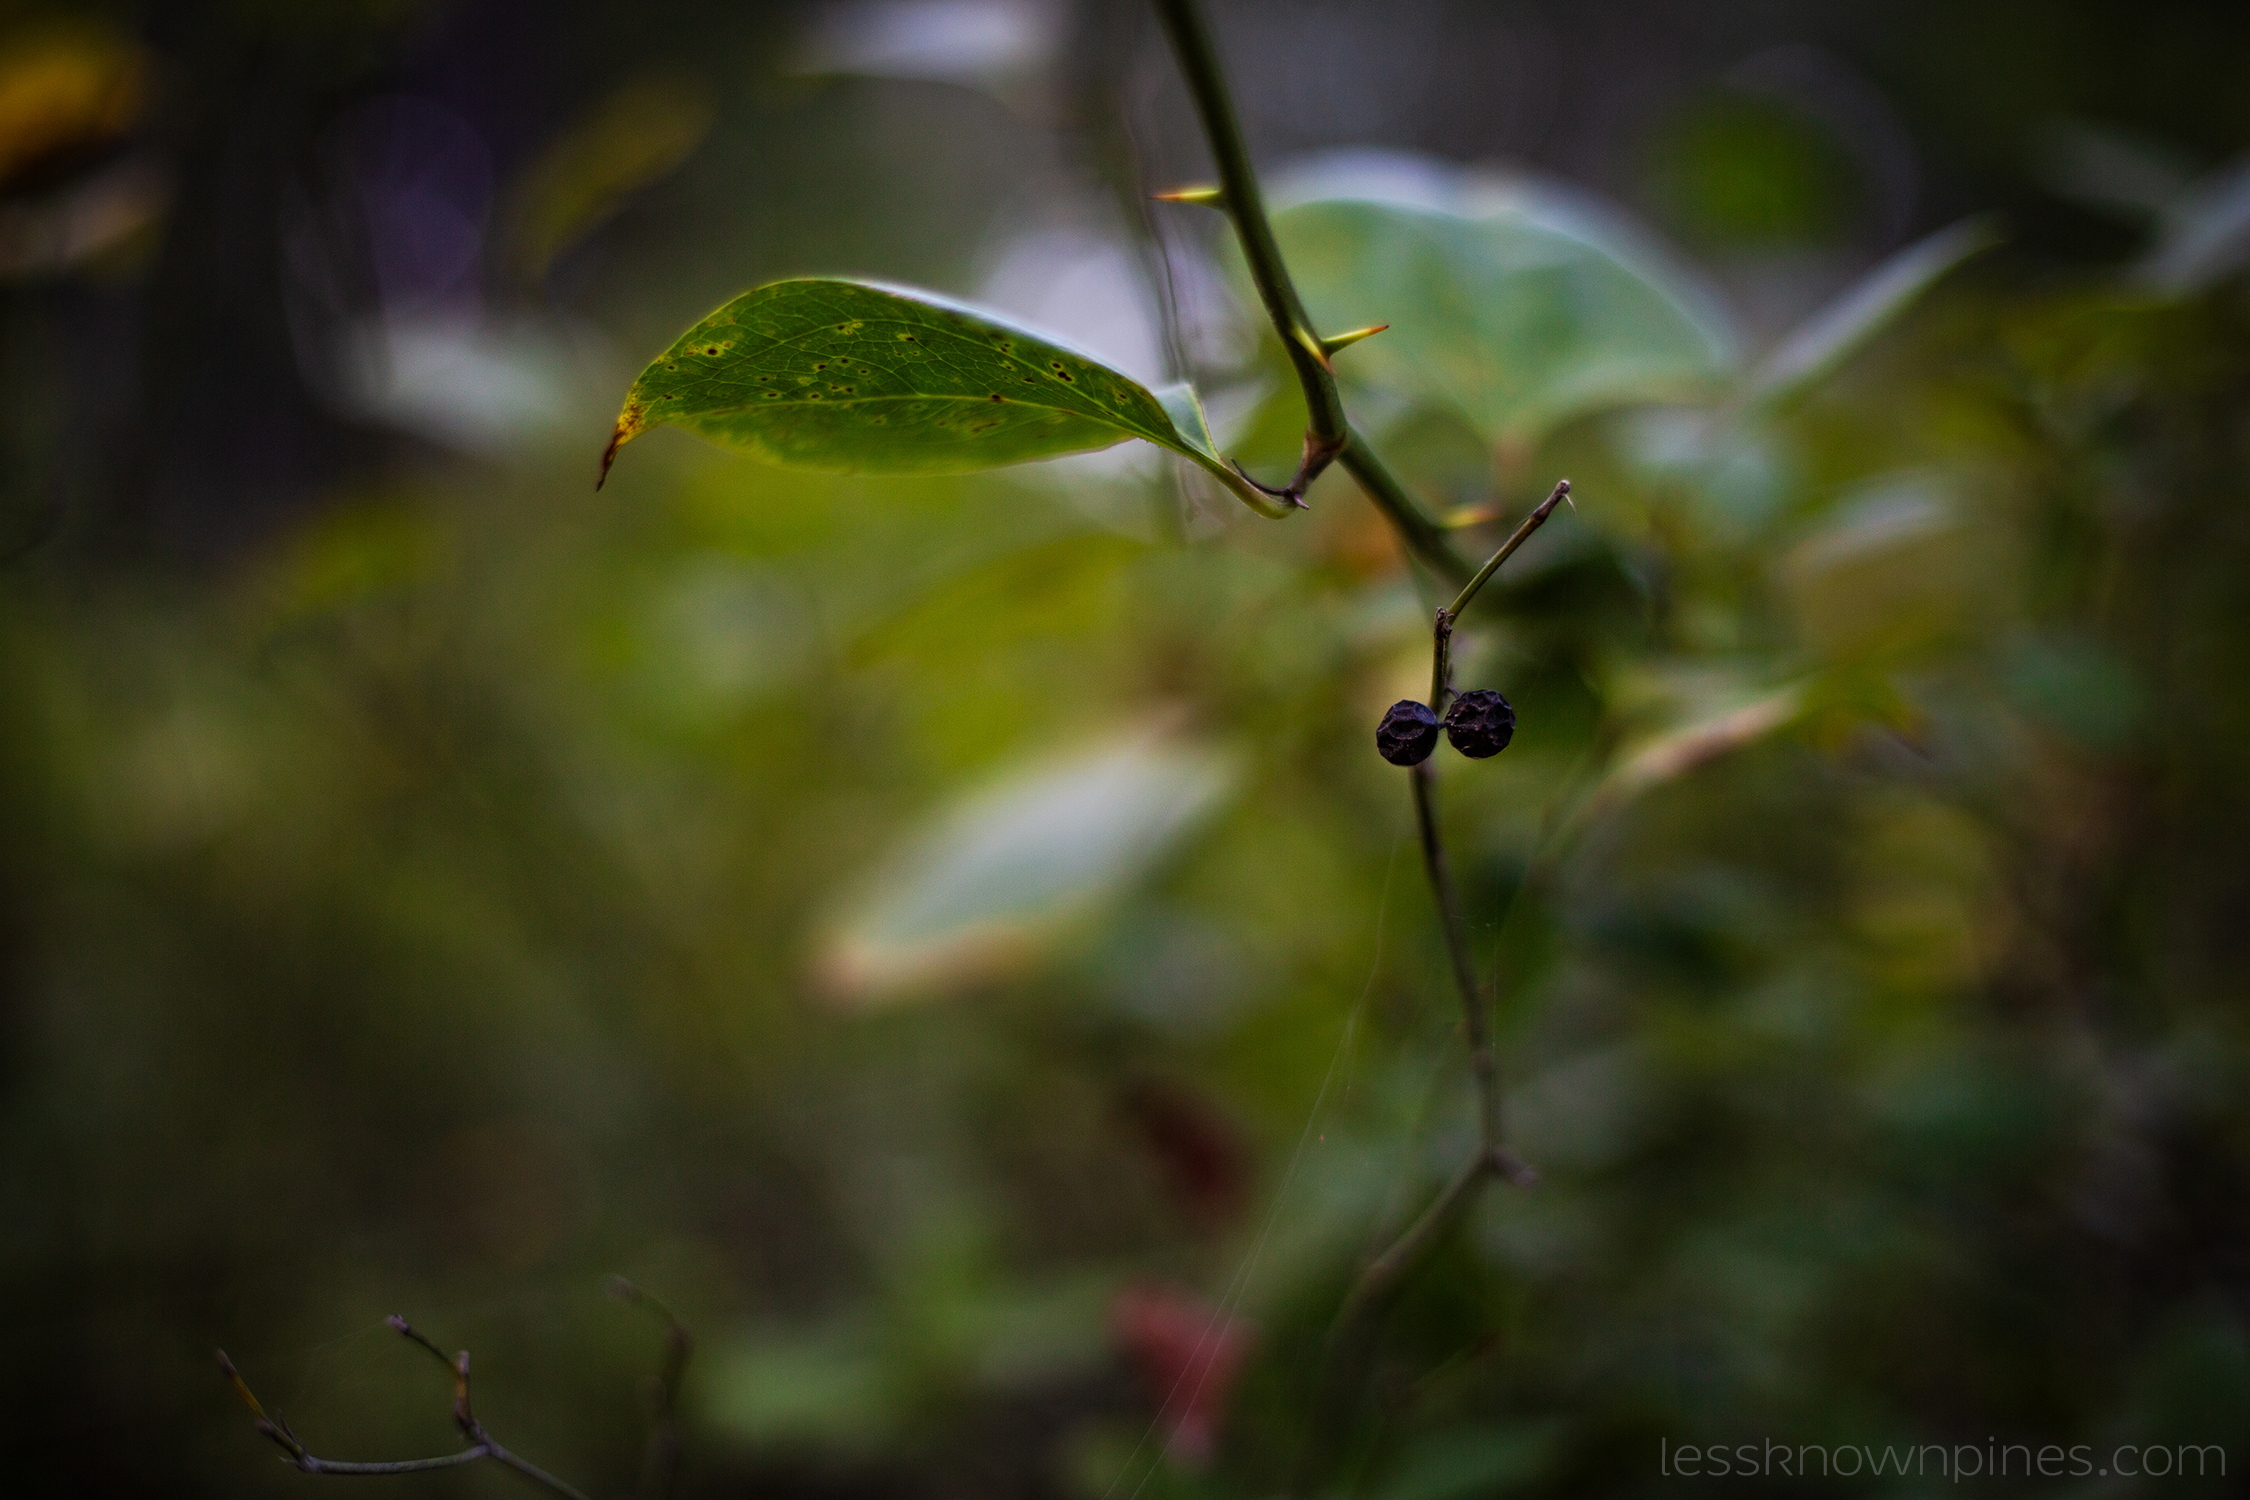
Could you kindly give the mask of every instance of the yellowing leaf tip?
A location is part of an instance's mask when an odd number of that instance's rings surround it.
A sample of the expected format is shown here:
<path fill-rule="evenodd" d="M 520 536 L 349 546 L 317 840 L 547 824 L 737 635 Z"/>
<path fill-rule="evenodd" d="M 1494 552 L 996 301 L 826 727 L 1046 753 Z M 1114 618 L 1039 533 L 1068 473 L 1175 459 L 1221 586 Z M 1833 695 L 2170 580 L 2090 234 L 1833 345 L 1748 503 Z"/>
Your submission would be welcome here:
<path fill-rule="evenodd" d="M 647 425 L 644 404 L 630 400 L 621 412 L 609 441 L 602 455 L 596 487 L 598 492 L 606 483 L 607 477 L 621 447 L 645 429 Z"/>

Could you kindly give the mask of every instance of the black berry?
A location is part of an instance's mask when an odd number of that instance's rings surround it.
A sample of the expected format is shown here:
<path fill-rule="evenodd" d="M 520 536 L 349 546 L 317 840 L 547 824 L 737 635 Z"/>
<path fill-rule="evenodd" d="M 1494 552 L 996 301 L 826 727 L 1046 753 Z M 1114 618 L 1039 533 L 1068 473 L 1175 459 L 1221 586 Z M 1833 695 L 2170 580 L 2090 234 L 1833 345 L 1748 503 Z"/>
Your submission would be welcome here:
<path fill-rule="evenodd" d="M 1515 726 L 1515 713 L 1503 695 L 1496 691 L 1478 689 L 1459 694 L 1449 707 L 1444 719 L 1446 734 L 1454 748 L 1467 758 L 1481 759 L 1496 755 L 1510 744 Z"/>
<path fill-rule="evenodd" d="M 1401 700 L 1390 707 L 1379 724 L 1376 733 L 1376 746 L 1381 757 L 1394 765 L 1412 766 L 1426 759 L 1436 747 L 1440 731 L 1440 720 L 1430 708 L 1416 700 Z"/>

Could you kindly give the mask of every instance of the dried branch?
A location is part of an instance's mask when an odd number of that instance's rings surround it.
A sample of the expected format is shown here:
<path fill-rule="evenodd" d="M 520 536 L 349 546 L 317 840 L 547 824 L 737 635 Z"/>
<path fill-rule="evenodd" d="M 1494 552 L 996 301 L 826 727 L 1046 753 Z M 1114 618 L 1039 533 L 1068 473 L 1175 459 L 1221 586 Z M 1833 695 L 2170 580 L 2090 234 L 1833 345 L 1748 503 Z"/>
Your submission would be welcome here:
<path fill-rule="evenodd" d="M 332 1476 L 390 1476 L 457 1467 L 489 1459 L 566 1500 L 588 1500 L 579 1490 L 498 1443 L 475 1415 L 471 1399 L 470 1356 L 466 1350 L 450 1355 L 400 1315 L 385 1320 L 396 1333 L 427 1352 L 454 1376 L 453 1421 L 469 1446 L 460 1452 L 428 1458 L 393 1461 L 344 1461 L 325 1459 L 312 1454 L 278 1413 L 269 1416 L 224 1350 L 216 1352 L 219 1368 L 250 1413 L 257 1431 L 282 1449 L 288 1463 L 305 1473 Z M 678 1446 L 674 1415 L 679 1384 L 692 1348 L 692 1339 L 683 1325 L 655 1297 L 620 1279 L 612 1284 L 613 1294 L 656 1311 L 667 1323 L 666 1351 L 660 1374 L 652 1382 L 653 1424 L 643 1468 L 643 1494 L 650 1500 L 659 1500 L 669 1490 L 677 1464 Z"/>
<path fill-rule="evenodd" d="M 653 1313 L 666 1324 L 663 1359 L 658 1371 L 647 1384 L 651 1424 L 643 1455 L 640 1494 L 643 1500 L 666 1500 L 676 1480 L 680 1451 L 676 1417 L 678 1392 L 695 1343 L 688 1329 L 661 1300 L 624 1277 L 613 1277 L 608 1285 L 612 1296 Z"/>

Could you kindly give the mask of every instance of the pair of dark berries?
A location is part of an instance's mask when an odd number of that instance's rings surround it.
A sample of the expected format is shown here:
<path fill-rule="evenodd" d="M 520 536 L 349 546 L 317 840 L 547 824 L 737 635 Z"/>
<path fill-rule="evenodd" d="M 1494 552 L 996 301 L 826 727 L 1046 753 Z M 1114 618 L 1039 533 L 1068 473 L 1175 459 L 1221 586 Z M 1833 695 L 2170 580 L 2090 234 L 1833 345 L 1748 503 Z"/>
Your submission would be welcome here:
<path fill-rule="evenodd" d="M 1456 695 L 1441 721 L 1427 705 L 1414 700 L 1400 700 L 1386 712 L 1376 731 L 1376 744 L 1380 755 L 1393 765 L 1412 766 L 1425 760 L 1435 750 L 1441 727 L 1453 747 L 1465 757 L 1480 759 L 1496 755 L 1510 743 L 1515 727 L 1515 711 L 1498 691 L 1478 689 Z"/>

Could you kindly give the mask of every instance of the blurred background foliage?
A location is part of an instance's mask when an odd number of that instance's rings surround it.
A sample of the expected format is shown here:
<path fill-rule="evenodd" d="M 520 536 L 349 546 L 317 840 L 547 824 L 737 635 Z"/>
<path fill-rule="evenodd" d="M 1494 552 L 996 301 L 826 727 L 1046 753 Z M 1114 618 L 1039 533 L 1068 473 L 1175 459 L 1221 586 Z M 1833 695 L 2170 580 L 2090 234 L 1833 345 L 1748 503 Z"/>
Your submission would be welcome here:
<path fill-rule="evenodd" d="M 1288 524 L 1259 522 L 1170 462 L 1125 451 L 968 480 L 869 481 L 783 474 L 662 433 L 592 492 L 607 423 L 639 363 L 727 296 L 792 272 L 864 273 L 982 299 L 1071 336 L 1141 379 L 1195 375 L 1234 451 L 1280 475 L 1303 418 L 1210 215 L 1140 202 L 1206 170 L 1185 102 L 1139 6 L 988 1 L 760 5 L 200 2 L 0 7 L 0 1137 L 11 1468 L 75 1489 L 300 1494 L 208 1368 L 217 1342 L 321 1454 L 393 1458 L 451 1447 L 443 1386 L 378 1320 L 394 1310 L 477 1356 L 481 1413 L 503 1440 L 600 1494 L 630 1487 L 661 1329 L 599 1291 L 619 1271 L 666 1297 L 701 1338 L 684 1394 L 690 1494 L 1269 1495 L 1300 1436 L 1318 1341 L 1353 1268 L 1466 1154 L 1468 1086 L 1401 781 L 1367 743 L 1382 706 L 1425 685 L 1430 590 L 1340 473 Z M 2181 4 L 1483 4 L 1215 3 L 1216 26 L 1319 317 L 1395 329 L 1338 357 L 1358 416 L 1436 509 L 1509 519 L 1567 472 L 1579 495 L 1480 603 L 1461 669 L 1518 706 L 1516 747 L 1475 767 L 1441 751 L 1443 812 L 1498 1000 L 1514 1137 L 1545 1183 L 1488 1198 L 1401 1304 L 1336 1488 L 1385 1500 L 1654 1490 L 1659 1442 L 2219 1442 L 2250 1464 L 2250 1037 L 2245 1030 L 2250 473 L 2250 13 Z M 399 1484 L 461 1494 L 515 1482 L 478 1469 Z"/>

